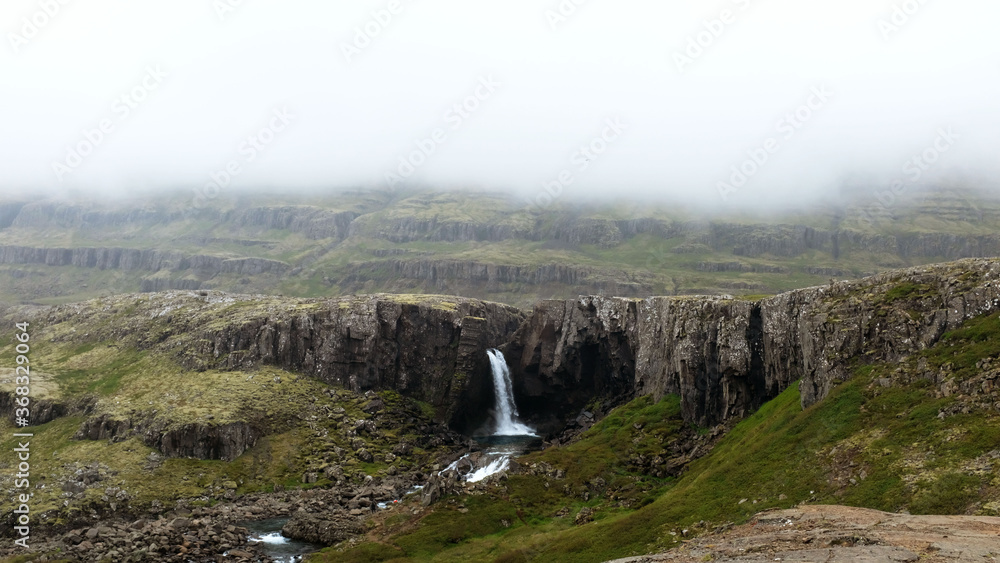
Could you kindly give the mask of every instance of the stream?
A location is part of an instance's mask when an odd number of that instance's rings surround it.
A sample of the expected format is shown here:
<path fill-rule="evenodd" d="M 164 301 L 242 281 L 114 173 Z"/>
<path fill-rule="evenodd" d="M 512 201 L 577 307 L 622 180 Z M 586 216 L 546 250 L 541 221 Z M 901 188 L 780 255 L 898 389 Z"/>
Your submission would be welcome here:
<path fill-rule="evenodd" d="M 281 530 L 289 518 L 273 518 L 264 520 L 241 522 L 241 526 L 246 527 L 250 532 L 249 541 L 263 543 L 264 551 L 278 563 L 297 563 L 302 561 L 303 555 L 317 550 L 322 547 L 306 542 L 287 538 L 281 535 Z"/>

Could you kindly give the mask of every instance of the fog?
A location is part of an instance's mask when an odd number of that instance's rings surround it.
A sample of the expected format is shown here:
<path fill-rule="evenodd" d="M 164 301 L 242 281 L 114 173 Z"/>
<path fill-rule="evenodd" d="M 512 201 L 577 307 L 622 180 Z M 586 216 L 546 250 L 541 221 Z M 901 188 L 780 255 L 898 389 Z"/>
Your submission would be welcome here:
<path fill-rule="evenodd" d="M 208 196 L 262 186 L 274 192 L 419 186 L 513 190 L 530 201 L 593 196 L 663 198 L 726 208 L 764 206 L 832 197 L 847 186 L 871 192 L 912 184 L 961 181 L 992 186 L 1000 140 L 1000 45 L 994 33 L 1000 7 L 994 0 L 840 0 L 739 0 L 668 2 L 649 0 L 530 1 L 416 0 L 354 1 L 173 0 L 169 2 L 126 0 L 5 0 L 0 8 L 5 44 L 0 50 L 0 98 L 4 125 L 0 143 L 0 183 L 6 191 L 115 194 L 174 189 Z"/>

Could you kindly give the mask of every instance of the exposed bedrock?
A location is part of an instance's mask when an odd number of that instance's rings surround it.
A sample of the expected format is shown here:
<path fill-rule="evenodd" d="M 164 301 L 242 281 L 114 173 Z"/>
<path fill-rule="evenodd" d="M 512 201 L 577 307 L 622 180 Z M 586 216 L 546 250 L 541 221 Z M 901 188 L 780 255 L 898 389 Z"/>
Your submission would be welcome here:
<path fill-rule="evenodd" d="M 142 271 L 194 271 L 207 276 L 228 273 L 244 275 L 283 274 L 289 269 L 289 265 L 281 261 L 259 258 L 227 258 L 203 255 L 185 256 L 176 252 L 119 248 L 45 248 L 18 246 L 0 246 L 0 264 L 43 264 L 49 266 L 72 266 L 105 270 Z"/>
<path fill-rule="evenodd" d="M 617 295 L 631 295 L 647 293 L 651 290 L 650 278 L 638 273 L 552 263 L 529 266 L 495 264 L 475 261 L 419 259 L 395 259 L 355 266 L 351 273 L 338 282 L 343 286 L 363 284 L 373 279 L 393 279 L 411 286 L 423 286 L 446 292 L 464 289 L 476 290 L 501 291 L 506 287 L 523 285 L 538 286 L 557 284 L 573 286 L 581 291 Z"/>
<path fill-rule="evenodd" d="M 116 296 L 83 303 L 40 309 L 38 323 L 49 327 L 68 324 L 91 327 L 84 336 L 72 331 L 61 339 L 109 342 L 172 357 L 181 367 L 197 371 L 212 369 L 252 371 L 264 365 L 276 366 L 359 392 L 388 389 L 433 406 L 436 418 L 467 434 L 481 427 L 493 406 L 492 379 L 486 350 L 509 340 L 527 314 L 508 305 L 450 296 L 396 295 L 353 296 L 334 299 L 289 299 L 202 291 Z M 230 424 L 191 422 L 160 412 L 109 413 L 57 405 L 43 413 L 52 418 L 70 413 L 87 415 L 76 438 L 119 441 L 135 436 L 170 457 L 192 457 L 206 459 L 235 459 L 262 436 L 277 430 L 283 424 L 256 408 L 244 409 Z M 13 417 L 13 404 L 8 394 L 0 391 L 0 416 Z"/>
<path fill-rule="evenodd" d="M 577 300 L 552 300 L 539 303 L 531 316 L 519 329 L 511 342 L 502 348 L 512 372 L 516 403 L 527 421 L 544 433 L 553 433 L 561 429 L 567 419 L 574 416 L 595 397 L 604 397 L 618 403 L 634 394 L 636 300 L 619 298 L 582 297 Z"/>
<path fill-rule="evenodd" d="M 316 307 L 303 312 L 287 311 L 250 316 L 241 321 L 210 330 L 199 330 L 183 361 L 192 368 L 219 367 L 231 369 L 248 369 L 261 364 L 268 364 L 303 373 L 359 392 L 371 389 L 391 389 L 434 406 L 441 418 L 464 432 L 481 423 L 492 404 L 491 379 L 486 350 L 508 340 L 525 317 L 524 312 L 506 305 L 456 297 L 433 301 L 420 298 L 411 303 L 395 297 L 367 296 L 329 302 L 330 306 Z"/>
<path fill-rule="evenodd" d="M 660 297 L 645 299 L 590 297 L 541 303 L 503 349 L 512 368 L 516 398 L 526 419 L 549 432 L 598 399 L 614 405 L 634 395 L 675 393 L 681 395 L 684 418 L 703 427 L 747 415 L 799 379 L 803 408 L 823 398 L 835 384 L 848 378 L 855 363 L 893 361 L 934 344 L 944 333 L 971 318 L 1000 308 L 1000 261 L 977 259 L 891 272 L 859 280 L 793 291 L 757 302 L 720 297 Z"/>
<path fill-rule="evenodd" d="M 530 314 L 510 306 L 459 297 L 406 295 L 353 296 L 324 300 L 242 296 L 202 291 L 127 296 L 39 310 L 47 327 L 90 317 L 90 340 L 127 342 L 141 349 L 159 348 L 190 369 L 253 369 L 266 363 L 360 392 L 388 388 L 433 406 L 439 419 L 468 435 L 480 430 L 495 402 L 486 349 L 500 347 L 511 369 L 516 402 L 525 420 L 546 434 L 556 434 L 584 408 L 604 412 L 637 394 L 679 394 L 685 420 L 703 427 L 746 416 L 798 380 L 804 408 L 825 397 L 833 386 L 849 377 L 858 363 L 893 362 L 931 345 L 970 318 L 997 310 L 1000 305 L 1000 260 L 972 259 L 884 273 L 860 280 L 798 290 L 757 301 L 719 297 L 659 297 L 640 299 L 592 296 L 539 302 Z M 232 455 L 257 439 L 253 419 L 248 429 L 219 437 L 228 445 L 225 451 L 178 437 L 159 436 L 152 442 L 183 455 Z M 83 434 L 105 438 L 136 431 L 139 421 L 96 420 Z M 211 433 L 209 428 L 191 429 L 191 435 Z"/>
<path fill-rule="evenodd" d="M 138 419 L 118 419 L 106 414 L 85 419 L 73 439 L 123 441 L 134 435 L 139 437 L 147 446 L 155 448 L 168 457 L 233 460 L 252 447 L 263 433 L 252 425 L 243 421 L 221 424 L 207 424 L 195 423 L 167 428 L 150 416 Z"/>

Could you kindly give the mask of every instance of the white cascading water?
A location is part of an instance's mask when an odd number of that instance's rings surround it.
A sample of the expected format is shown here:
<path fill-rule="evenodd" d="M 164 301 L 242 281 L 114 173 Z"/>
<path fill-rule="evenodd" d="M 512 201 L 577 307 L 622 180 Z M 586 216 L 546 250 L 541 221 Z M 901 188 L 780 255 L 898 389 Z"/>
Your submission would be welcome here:
<path fill-rule="evenodd" d="M 490 360 L 496 398 L 496 427 L 493 436 L 530 437 L 538 437 L 533 429 L 517 421 L 518 413 L 514 399 L 510 374 L 504 356 L 498 350 L 492 349 L 487 351 Z M 472 457 L 468 454 L 453 462 L 439 473 L 451 471 L 464 472 L 461 478 L 467 482 L 477 482 L 508 469 L 511 457 L 518 455 L 523 452 L 523 448 L 516 444 L 495 445 L 485 450 L 472 461 Z"/>
<path fill-rule="evenodd" d="M 518 413 L 514 399 L 512 385 L 508 368 L 503 354 L 495 348 L 487 351 L 490 360 L 496 398 L 496 429 L 494 435 L 503 436 L 536 436 L 533 429 L 517 421 Z"/>

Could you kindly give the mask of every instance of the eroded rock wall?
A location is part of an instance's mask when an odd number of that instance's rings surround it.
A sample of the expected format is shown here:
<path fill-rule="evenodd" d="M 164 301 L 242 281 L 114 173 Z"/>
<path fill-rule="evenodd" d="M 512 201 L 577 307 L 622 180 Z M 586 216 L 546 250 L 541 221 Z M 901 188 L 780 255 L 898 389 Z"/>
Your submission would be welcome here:
<path fill-rule="evenodd" d="M 303 373 L 357 392 L 373 389 L 393 389 L 446 410 L 454 406 L 447 404 L 455 383 L 468 384 L 466 376 L 477 375 L 483 365 L 477 355 L 485 356 L 486 347 L 499 345 L 513 333 L 525 316 L 520 310 L 505 305 L 458 298 L 446 305 L 421 302 L 408 303 L 375 295 L 338 301 L 300 313 L 289 311 L 268 315 L 252 315 L 238 323 L 230 323 L 202 331 L 186 352 L 186 364 L 191 368 L 223 367 L 229 369 L 250 369 L 264 363 Z M 469 337 L 463 347 L 463 327 L 467 320 L 472 325 Z"/>
<path fill-rule="evenodd" d="M 739 300 L 726 297 L 658 297 L 641 300 L 584 296 L 575 300 L 542 302 L 505 348 L 514 373 L 517 398 L 530 418 L 548 428 L 558 426 L 543 406 L 557 403 L 555 416 L 564 421 L 598 399 L 615 403 L 640 394 L 680 394 L 685 419 L 706 427 L 734 417 L 741 419 L 799 379 L 803 408 L 823 399 L 833 386 L 849 377 L 857 363 L 892 362 L 934 344 L 943 334 L 971 318 L 1000 308 L 1000 260 L 973 259 L 934 266 L 894 271 L 856 281 L 794 291 L 758 301 Z"/>

